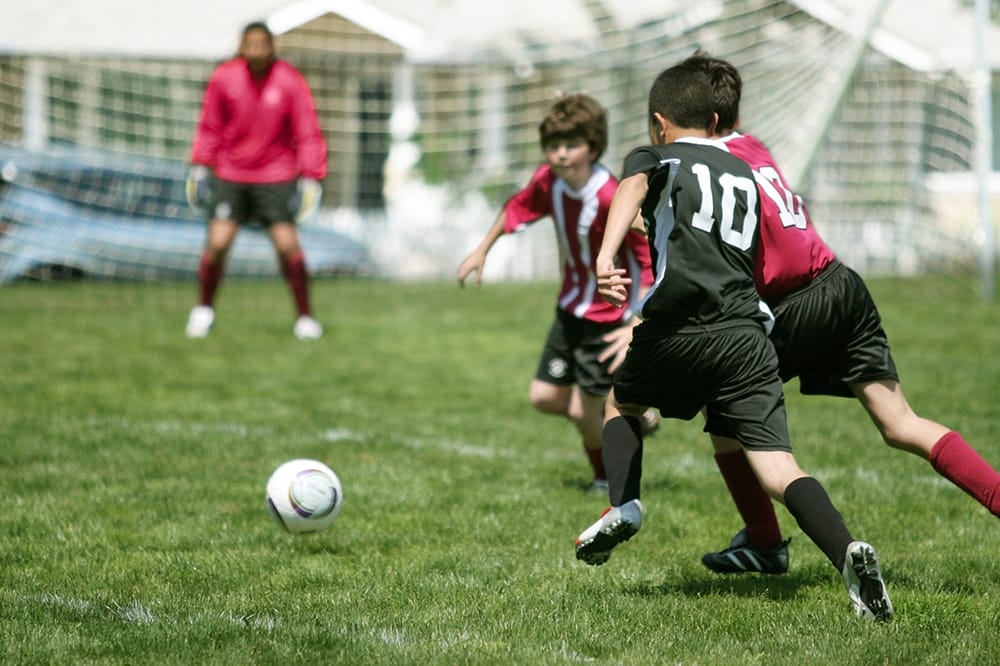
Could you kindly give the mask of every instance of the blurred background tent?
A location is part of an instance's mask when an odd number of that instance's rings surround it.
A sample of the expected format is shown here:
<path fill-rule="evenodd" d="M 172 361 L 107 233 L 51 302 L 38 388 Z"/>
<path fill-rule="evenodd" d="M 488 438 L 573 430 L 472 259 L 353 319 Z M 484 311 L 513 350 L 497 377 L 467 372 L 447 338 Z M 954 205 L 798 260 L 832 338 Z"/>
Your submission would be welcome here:
<path fill-rule="evenodd" d="M 537 142 L 537 122 L 559 91 L 588 91 L 608 108 L 612 125 L 609 149 L 603 160 L 616 173 L 628 148 L 646 140 L 645 96 L 654 75 L 700 47 L 739 66 L 744 78 L 743 126 L 767 142 L 792 183 L 806 198 L 818 227 L 843 260 L 868 274 L 911 274 L 927 271 L 974 271 L 983 238 L 977 223 L 974 173 L 977 143 L 986 139 L 976 124 L 975 20 L 969 1 L 958 0 L 707 0 L 698 4 L 676 0 L 564 0 L 492 3 L 463 0 L 217 0 L 213 2 L 127 3 L 105 0 L 81 3 L 37 0 L 6 4 L 0 24 L 0 144 L 54 156 L 65 150 L 94 149 L 131 161 L 137 172 L 154 160 L 185 164 L 205 82 L 214 65 L 234 52 L 241 27 L 251 20 L 265 19 L 278 35 L 279 54 L 299 66 L 311 83 L 331 149 L 324 210 L 316 224 L 361 242 L 371 251 L 372 273 L 389 278 L 450 278 L 460 260 L 481 235 L 506 197 L 522 184 L 542 158 Z M 491 256 L 486 279 L 554 278 L 557 255 L 547 231 L 532 231 L 502 242 Z M 94 182 L 80 184 L 78 198 L 93 196 Z M 991 24 L 990 40 L 1000 43 Z"/>

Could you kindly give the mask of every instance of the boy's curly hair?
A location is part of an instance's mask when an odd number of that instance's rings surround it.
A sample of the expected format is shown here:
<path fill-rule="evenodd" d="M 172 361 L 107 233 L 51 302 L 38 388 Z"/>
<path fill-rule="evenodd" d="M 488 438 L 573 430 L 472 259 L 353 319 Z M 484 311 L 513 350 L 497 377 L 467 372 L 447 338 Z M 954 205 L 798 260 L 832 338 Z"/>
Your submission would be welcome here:
<path fill-rule="evenodd" d="M 554 140 L 583 138 L 594 153 L 593 161 L 597 161 L 607 148 L 608 140 L 608 123 L 605 109 L 591 97 L 582 93 L 574 93 L 562 96 L 555 102 L 545 115 L 539 126 L 540 144 L 543 148 Z"/>

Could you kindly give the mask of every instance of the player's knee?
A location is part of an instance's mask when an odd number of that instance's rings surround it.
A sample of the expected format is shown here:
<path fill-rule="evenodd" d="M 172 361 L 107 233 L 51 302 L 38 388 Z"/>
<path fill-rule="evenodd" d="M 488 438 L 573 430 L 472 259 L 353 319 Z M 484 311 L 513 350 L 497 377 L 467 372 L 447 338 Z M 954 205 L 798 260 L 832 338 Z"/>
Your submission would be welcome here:
<path fill-rule="evenodd" d="M 562 396 L 556 392 L 536 388 L 532 387 L 528 397 L 531 404 L 537 411 L 548 414 L 568 415 L 569 400 L 567 396 Z"/>

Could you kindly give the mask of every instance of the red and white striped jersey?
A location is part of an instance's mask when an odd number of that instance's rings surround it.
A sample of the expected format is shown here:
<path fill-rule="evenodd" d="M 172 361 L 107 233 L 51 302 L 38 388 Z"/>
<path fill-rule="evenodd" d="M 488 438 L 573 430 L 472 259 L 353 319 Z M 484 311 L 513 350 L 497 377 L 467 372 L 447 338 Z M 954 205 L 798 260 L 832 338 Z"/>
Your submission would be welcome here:
<path fill-rule="evenodd" d="M 547 215 L 553 219 L 562 263 L 562 283 L 558 299 L 559 307 L 577 317 L 600 323 L 616 323 L 628 320 L 638 309 L 638 285 L 650 286 L 653 281 L 648 244 L 644 235 L 634 230 L 629 231 L 617 259 L 617 265 L 626 268 L 632 284 L 626 308 L 619 309 L 604 301 L 598 292 L 595 264 L 607 223 L 607 217 L 618 182 L 605 167 L 595 163 L 591 179 L 577 192 L 554 173 L 547 163 L 536 170 L 527 186 L 510 198 L 505 205 L 505 233 L 514 233 Z"/>
<path fill-rule="evenodd" d="M 766 300 L 783 295 L 809 282 L 835 259 L 835 254 L 814 228 L 802 198 L 791 190 L 768 149 L 755 137 L 735 132 L 722 139 L 731 153 L 749 164 L 754 174 L 761 196 L 760 238 L 754 260 L 754 281 L 760 296 Z"/>

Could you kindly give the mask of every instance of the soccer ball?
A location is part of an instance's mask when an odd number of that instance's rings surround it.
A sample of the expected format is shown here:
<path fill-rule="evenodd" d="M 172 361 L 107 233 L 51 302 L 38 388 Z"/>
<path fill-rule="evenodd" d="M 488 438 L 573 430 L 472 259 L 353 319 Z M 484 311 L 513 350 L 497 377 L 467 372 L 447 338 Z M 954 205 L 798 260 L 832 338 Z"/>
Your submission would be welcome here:
<path fill-rule="evenodd" d="M 328 527 L 339 516 L 343 503 L 343 493 L 340 480 L 333 470 L 320 461 L 309 459 L 296 459 L 284 463 L 275 469 L 268 481 L 266 489 L 266 500 L 268 511 L 275 522 L 288 532 L 298 534 L 320 531 Z"/>

